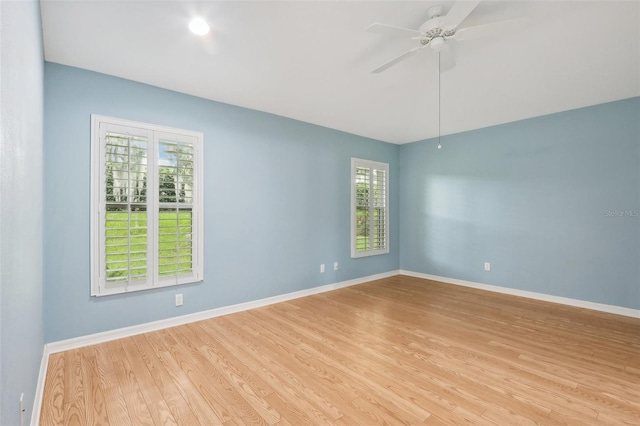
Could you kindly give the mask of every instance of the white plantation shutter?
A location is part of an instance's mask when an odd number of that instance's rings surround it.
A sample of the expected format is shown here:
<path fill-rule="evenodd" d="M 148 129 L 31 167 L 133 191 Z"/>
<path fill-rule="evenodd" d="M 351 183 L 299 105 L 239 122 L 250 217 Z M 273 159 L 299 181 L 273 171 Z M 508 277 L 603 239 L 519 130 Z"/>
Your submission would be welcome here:
<path fill-rule="evenodd" d="M 144 287 L 148 284 L 147 277 L 148 259 L 151 246 L 147 230 L 148 226 L 146 189 L 148 177 L 147 166 L 149 151 L 149 131 L 142 129 L 120 126 L 108 123 L 100 123 L 100 140 L 104 147 L 101 157 L 101 174 L 104 184 L 101 199 L 104 203 L 101 209 L 100 226 L 100 244 L 105 250 L 100 258 L 104 275 L 105 287 L 113 291 L 120 290 L 132 286 Z"/>
<path fill-rule="evenodd" d="M 387 249 L 387 234 L 388 230 L 387 217 L 387 190 L 388 166 L 386 169 L 376 168 L 371 168 L 371 191 L 372 195 L 371 206 L 371 220 L 373 224 L 372 229 L 372 249 L 377 250 L 382 250 Z"/>
<path fill-rule="evenodd" d="M 99 116 L 92 116 L 92 204 L 91 227 L 92 295 L 105 295 L 202 280 L 202 154 L 202 133 L 173 129 Z"/>
<path fill-rule="evenodd" d="M 194 162 L 196 153 L 195 142 L 193 138 L 179 138 L 175 135 L 161 135 L 159 139 L 158 190 L 158 221 L 159 225 L 158 274 L 163 281 L 172 280 L 189 282 L 193 274 L 194 256 L 193 244 L 194 240 Z"/>
<path fill-rule="evenodd" d="M 351 165 L 351 184 L 352 188 L 351 217 L 351 257 L 361 257 L 389 253 L 389 214 L 388 210 L 389 198 L 388 186 L 389 174 L 389 164 L 352 158 Z"/>
<path fill-rule="evenodd" d="M 369 191 L 371 180 L 371 169 L 367 167 L 355 167 L 355 189 L 356 193 L 355 198 L 356 210 L 355 215 L 355 219 L 357 227 L 355 246 L 358 252 L 369 250 L 371 247 L 371 241 L 368 237 L 370 228 L 370 191 Z"/>

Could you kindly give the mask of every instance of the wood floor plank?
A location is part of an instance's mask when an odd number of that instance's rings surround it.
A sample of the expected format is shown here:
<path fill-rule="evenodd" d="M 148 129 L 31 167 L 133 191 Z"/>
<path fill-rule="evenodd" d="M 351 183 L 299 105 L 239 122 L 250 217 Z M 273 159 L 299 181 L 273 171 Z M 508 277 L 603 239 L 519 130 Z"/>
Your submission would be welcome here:
<path fill-rule="evenodd" d="M 149 371 L 150 386 L 156 386 L 160 393 L 156 397 L 163 398 L 174 419 L 179 423 L 182 418 L 191 416 L 193 413 L 189 405 L 167 372 L 161 360 L 149 343 L 145 335 L 132 336 L 132 340 L 136 347 L 138 355 Z M 132 351 L 129 356 L 136 356 L 136 353 Z"/>
<path fill-rule="evenodd" d="M 187 373 L 173 357 L 164 345 L 159 332 L 146 334 L 145 336 L 168 376 L 174 383 L 176 389 L 184 399 L 190 408 L 193 414 L 201 424 L 223 424 L 222 420 L 215 413 L 197 388 L 197 384 L 192 383 Z"/>
<path fill-rule="evenodd" d="M 202 341 L 196 338 L 194 334 L 185 326 L 167 330 L 178 343 L 183 350 L 182 355 L 188 357 L 194 372 L 196 372 L 198 377 L 191 377 L 192 381 L 196 380 L 201 382 L 200 387 L 212 393 L 211 399 L 215 399 L 215 404 L 225 408 L 224 414 L 226 417 L 225 422 L 235 417 L 240 418 L 250 418 L 254 424 L 268 424 L 255 410 L 251 405 L 218 370 L 199 350 L 198 347 L 203 345 Z"/>
<path fill-rule="evenodd" d="M 402 276 L 394 277 L 159 331 L 50 356 L 40 420 L 43 425 L 101 424 L 122 425 L 249 425 L 260 424 L 274 426 L 330 424 L 341 425 L 405 424 L 558 425 L 640 425 L 640 319 L 620 316 Z"/>
<path fill-rule="evenodd" d="M 167 404 L 160 389 L 156 384 L 150 373 L 144 360 L 147 355 L 139 352 L 134 339 L 122 339 L 122 347 L 127 358 L 128 362 L 135 374 L 135 378 L 150 414 L 155 424 L 170 425 L 176 425 L 177 422 Z"/>
<path fill-rule="evenodd" d="M 285 400 L 281 394 L 277 392 L 264 396 L 271 406 L 275 408 L 280 415 L 281 419 L 284 418 L 288 420 L 291 424 L 301 426 L 308 425 L 312 425 L 313 423 L 310 418 L 305 415 L 303 411 L 298 408 L 296 402 Z"/>
<path fill-rule="evenodd" d="M 85 425 L 87 422 L 87 416 L 88 412 L 85 405 L 85 400 L 84 396 L 87 391 L 84 387 L 82 373 L 81 355 L 79 350 L 65 352 L 65 398 L 65 409 L 64 420 L 65 424 L 76 425 Z"/>
<path fill-rule="evenodd" d="M 192 413 L 185 416 L 178 418 L 178 425 L 181 426 L 197 426 L 201 425 L 204 426 L 209 423 L 207 423 L 204 425 L 199 421 L 195 414 Z"/>
<path fill-rule="evenodd" d="M 64 423 L 65 406 L 64 399 L 65 367 L 64 369 L 65 355 L 62 353 L 55 353 L 50 356 L 43 394 L 43 401 L 42 420 L 44 424 L 60 424 Z"/>
<path fill-rule="evenodd" d="M 200 346 L 200 352 L 209 360 L 216 360 L 219 366 L 218 370 L 236 390 L 250 405 L 256 413 L 266 421 L 270 425 L 277 423 L 280 419 L 280 415 L 269 403 L 263 396 L 259 395 L 250 384 L 243 380 L 243 375 L 235 374 L 228 366 L 228 364 L 220 364 L 220 360 L 212 349 L 208 345 Z"/>
<path fill-rule="evenodd" d="M 103 343 L 92 346 L 94 350 L 98 370 L 99 382 L 102 389 L 106 389 L 118 384 L 113 365 L 108 348 L 108 343 Z"/>
<path fill-rule="evenodd" d="M 87 425 L 109 425 L 109 420 L 107 411 L 105 405 L 105 400 L 103 390 L 100 385 L 99 373 L 95 356 L 95 352 L 93 347 L 79 348 L 81 360 L 82 370 L 83 385 L 85 389 L 84 396 L 84 403 L 87 408 L 87 412 L 86 421 Z"/>
<path fill-rule="evenodd" d="M 251 370 L 246 368 L 245 364 L 222 344 L 220 344 L 220 340 L 215 338 L 201 328 L 199 322 L 186 325 L 192 332 L 197 333 L 205 344 L 207 355 L 211 360 L 215 359 L 221 370 L 236 378 L 235 380 L 241 380 L 248 385 L 255 394 L 260 396 L 265 397 L 273 393 L 274 389 Z M 224 340 L 223 335 L 221 339 Z"/>
<path fill-rule="evenodd" d="M 122 347 L 122 340 L 118 341 L 109 342 L 109 346 L 114 366 L 114 368 L 121 392 L 133 424 L 140 425 L 153 425 L 154 423 L 150 412 L 136 378 L 136 373 L 130 364 Z"/>
<path fill-rule="evenodd" d="M 116 384 L 104 390 L 105 404 L 111 425 L 116 426 L 127 426 L 132 425 L 132 416 L 129 415 L 128 409 L 119 385 Z"/>
<path fill-rule="evenodd" d="M 149 386 L 153 386 L 157 387 L 160 394 L 155 396 L 158 398 L 163 398 L 172 414 L 174 419 L 179 422 L 181 418 L 189 416 L 193 414 L 191 409 L 162 364 L 159 358 L 149 343 L 145 335 L 132 336 L 132 340 L 137 350 L 137 354 L 132 350 L 128 355 L 131 357 L 138 357 L 144 364 L 149 372 Z"/>
<path fill-rule="evenodd" d="M 226 333 L 230 344 L 228 348 L 238 350 L 242 357 L 256 372 L 288 401 L 292 401 L 299 410 L 315 424 L 330 424 L 332 420 L 340 417 L 341 413 L 335 406 L 328 401 L 326 395 L 321 395 L 311 384 L 307 375 L 291 372 L 287 365 L 282 364 L 278 358 L 265 356 L 261 351 L 261 349 L 250 336 L 242 335 L 240 329 L 234 327 L 234 323 L 227 321 L 224 317 L 215 322 L 207 322 L 206 327 L 214 329 L 216 333 Z"/>
<path fill-rule="evenodd" d="M 182 348 L 170 330 L 162 330 L 157 333 L 162 337 L 163 343 L 170 351 L 161 355 L 167 364 L 179 368 L 180 371 L 174 369 L 174 374 L 184 373 L 184 378 L 187 380 L 181 382 L 183 386 L 190 389 L 190 392 L 197 391 L 205 401 L 213 415 L 212 419 L 217 423 L 223 423 L 235 417 L 235 413 L 243 412 L 233 405 L 227 403 L 227 401 L 220 392 L 219 386 L 215 386 L 210 381 L 211 377 L 211 367 L 199 368 L 196 360 L 193 359 L 189 350 Z M 168 361 L 170 356 L 173 362 Z"/>

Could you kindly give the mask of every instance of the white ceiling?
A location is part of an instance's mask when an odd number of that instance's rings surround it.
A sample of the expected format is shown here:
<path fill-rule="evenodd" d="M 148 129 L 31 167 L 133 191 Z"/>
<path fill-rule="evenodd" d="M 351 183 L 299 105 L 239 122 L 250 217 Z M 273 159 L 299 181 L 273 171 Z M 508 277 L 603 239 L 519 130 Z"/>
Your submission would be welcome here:
<path fill-rule="evenodd" d="M 452 1 L 108 1 L 41 1 L 45 60 L 121 77 L 217 101 L 259 110 L 388 142 L 405 143 L 438 136 L 438 113 L 437 56 L 428 48 L 378 75 L 369 71 L 414 46 L 415 41 L 365 32 L 366 27 L 376 22 L 417 29 L 427 18 L 427 7 L 437 5 L 450 9 Z M 441 123 L 443 135 L 640 95 L 640 1 L 485 1 L 480 4 L 459 27 L 525 17 L 523 24 L 505 34 L 452 44 L 458 65 L 441 76 Z M 188 23 L 195 14 L 203 17 L 211 24 L 211 32 L 203 38 L 188 32 Z"/>

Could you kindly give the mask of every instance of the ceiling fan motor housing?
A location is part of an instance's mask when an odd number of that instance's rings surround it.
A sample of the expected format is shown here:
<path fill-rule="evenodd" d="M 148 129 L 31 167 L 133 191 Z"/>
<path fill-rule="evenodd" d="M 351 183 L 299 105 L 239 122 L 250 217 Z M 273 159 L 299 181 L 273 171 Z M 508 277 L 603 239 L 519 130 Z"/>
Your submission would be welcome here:
<path fill-rule="evenodd" d="M 455 35 L 455 28 L 447 29 L 443 27 L 444 22 L 442 17 L 443 10 L 443 6 L 433 6 L 428 9 L 430 19 L 421 25 L 418 31 L 420 31 L 423 35 L 420 39 L 420 43 L 424 46 L 429 45 L 429 43 L 434 50 L 440 50 L 445 40 Z"/>

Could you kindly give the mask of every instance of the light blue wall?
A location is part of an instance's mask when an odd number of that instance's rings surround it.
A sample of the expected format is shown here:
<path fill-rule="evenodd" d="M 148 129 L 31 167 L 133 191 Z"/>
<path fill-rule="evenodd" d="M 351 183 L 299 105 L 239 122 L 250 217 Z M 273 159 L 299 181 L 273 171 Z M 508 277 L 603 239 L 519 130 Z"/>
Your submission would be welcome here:
<path fill-rule="evenodd" d="M 50 342 L 253 300 L 398 269 L 398 146 L 368 139 L 268 114 L 222 104 L 96 73 L 51 63 L 45 63 L 45 340 Z M 90 117 L 91 113 L 205 132 L 205 283 L 99 298 L 90 297 L 89 221 L 90 203 Z M 390 163 L 391 205 L 391 254 L 351 260 L 349 242 L 350 212 L 350 160 L 351 156 Z M 184 293 L 184 307 L 175 308 L 173 294 Z M 320 263 L 327 264 L 327 273 L 319 274 Z M 335 273 L 332 266 L 337 259 L 341 268 Z"/>
<path fill-rule="evenodd" d="M 640 309 L 640 109 L 640 97 L 443 137 L 443 150 L 436 150 L 437 141 L 429 140 L 400 146 L 400 269 L 636 309 Z M 484 262 L 491 262 L 491 273 L 483 270 Z"/>
<path fill-rule="evenodd" d="M 7 2 L 0 3 L 0 64 L 0 126 L 1 130 L 0 149 L 0 425 L 20 425 L 19 395 L 24 391 L 25 423 L 30 421 L 40 363 L 43 354 L 42 275 L 43 194 L 42 189 L 43 52 L 39 5 L 38 1 Z"/>
<path fill-rule="evenodd" d="M 606 216 L 607 210 L 613 213 L 640 209 L 639 98 L 531 119 L 445 137 L 440 152 L 432 139 L 399 147 L 268 114 L 222 104 L 92 72 L 45 63 L 45 341 L 56 341 L 257 299 L 392 270 L 401 269 L 632 308 L 640 309 L 640 229 L 637 216 Z M 92 113 L 201 131 L 205 133 L 205 283 L 102 298 L 89 297 L 89 237 L 90 117 Z M 349 164 L 351 156 L 391 163 L 391 255 L 354 260 L 349 258 Z M 177 292 L 185 293 L 185 306 L 176 309 L 172 296 Z M 492 262 L 492 272 L 482 271 L 484 261 Z M 327 263 L 328 273 L 319 274 L 319 263 Z M 341 263 L 337 274 L 330 267 L 335 259 Z"/>

